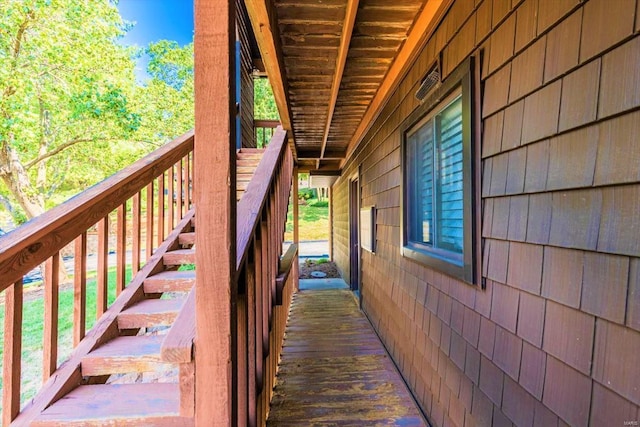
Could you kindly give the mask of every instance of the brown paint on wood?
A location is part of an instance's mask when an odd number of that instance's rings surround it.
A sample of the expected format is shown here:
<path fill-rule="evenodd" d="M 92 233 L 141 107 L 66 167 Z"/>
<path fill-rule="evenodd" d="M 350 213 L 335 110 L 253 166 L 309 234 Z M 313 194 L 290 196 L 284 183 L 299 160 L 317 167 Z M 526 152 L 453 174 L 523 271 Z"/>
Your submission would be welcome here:
<path fill-rule="evenodd" d="M 91 352 L 82 359 L 81 366 L 83 376 L 95 376 L 137 372 L 148 372 L 157 370 L 167 366 L 162 363 L 160 355 L 161 345 L 164 337 L 160 335 L 146 335 L 142 336 L 124 336 L 118 337 L 108 342 Z"/>
<path fill-rule="evenodd" d="M 118 317 L 118 325 L 120 329 L 129 329 L 158 326 L 159 325 L 169 325 L 174 322 L 185 300 L 180 298 L 175 298 L 171 299 L 149 299 L 141 301 L 122 311 Z"/>
<path fill-rule="evenodd" d="M 424 7 L 416 19 L 412 30 L 408 35 L 400 51 L 395 58 L 375 96 L 371 101 L 361 122 L 350 141 L 347 148 L 347 157 L 340 163 L 340 168 L 343 168 L 347 160 L 353 153 L 391 96 L 393 91 L 397 86 L 406 73 L 410 65 L 418 54 L 420 49 L 433 33 L 437 25 L 453 1 L 447 0 L 430 0 Z"/>
<path fill-rule="evenodd" d="M 163 172 L 157 179 L 157 204 L 158 208 L 157 217 L 157 246 L 159 246 L 164 239 L 166 226 L 165 223 L 165 197 L 164 193 L 165 189 L 165 176 Z M 147 240 L 148 244 L 147 253 L 147 257 L 149 257 L 151 252 L 150 247 L 153 246 L 149 244 L 149 240 Z M 149 201 L 149 194 L 147 194 L 148 199 Z"/>
<path fill-rule="evenodd" d="M 97 289 L 96 306 L 96 318 L 99 319 L 102 314 L 107 310 L 108 298 L 108 254 L 109 250 L 108 243 L 108 218 L 105 217 L 99 221 L 97 226 L 98 242 L 98 248 L 97 273 L 96 271 L 97 278 L 96 283 Z"/>
<path fill-rule="evenodd" d="M 23 307 L 23 287 L 22 280 L 13 284 L 6 289 L 5 294 L 4 343 L 3 360 L 2 421 L 3 426 L 8 426 L 16 417 L 20 411 L 21 371 L 22 333 Z"/>
<path fill-rule="evenodd" d="M 196 334 L 195 312 L 196 304 L 195 289 L 192 289 L 189 294 L 173 324 L 166 336 L 162 344 L 161 351 L 161 357 L 163 361 L 174 363 L 186 364 L 193 362 L 193 345 Z"/>
<path fill-rule="evenodd" d="M 195 206 L 198 210 L 196 268 L 196 396 L 195 421 L 197 426 L 226 426 L 237 422 L 233 418 L 233 393 L 234 389 L 232 369 L 236 362 L 233 342 L 235 315 L 232 305 L 233 297 L 232 274 L 236 266 L 235 182 L 232 178 L 235 173 L 235 103 L 234 67 L 235 35 L 234 27 L 235 19 L 234 3 L 222 0 L 195 0 L 195 97 L 196 137 L 194 155 Z"/>
<path fill-rule="evenodd" d="M 45 382 L 57 368 L 57 357 L 58 331 L 59 287 L 60 254 L 56 253 L 46 262 L 45 267 L 44 288 L 45 286 L 44 312 L 43 351 L 43 382 Z"/>
<path fill-rule="evenodd" d="M 86 281 L 87 269 L 86 265 L 87 261 L 87 233 L 85 232 L 75 239 L 74 262 L 74 297 L 73 320 L 73 346 L 76 347 L 85 336 L 86 320 Z"/>
<path fill-rule="evenodd" d="M 134 195 L 132 202 L 132 266 L 132 275 L 134 275 L 140 270 L 141 250 L 141 193 L 139 192 Z M 148 248 L 146 253 L 149 253 Z"/>
<path fill-rule="evenodd" d="M 346 63 L 357 13 L 358 11 L 359 0 L 347 0 L 345 16 L 340 40 L 340 44 L 336 62 L 335 70 L 331 87 L 331 92 L 329 100 L 329 109 L 325 126 L 324 134 L 321 146 L 321 158 L 324 158 L 329 133 L 334 115 L 337 100 Z M 319 168 L 320 159 L 317 165 Z"/>
<path fill-rule="evenodd" d="M 154 196 L 153 192 L 154 188 L 154 184 L 152 180 L 146 187 L 146 235 L 145 254 L 145 258 L 148 262 L 153 252 L 154 221 Z M 162 216 L 164 213 L 164 208 L 159 206 L 158 216 L 161 216 L 160 210 L 162 210 Z M 164 233 L 161 232 L 158 225 L 158 237 L 162 236 L 164 239 Z M 161 245 L 162 240 L 158 240 L 157 247 Z"/>
<path fill-rule="evenodd" d="M 48 380 L 35 398 L 26 405 L 16 420 L 17 425 L 28 425 L 41 414 L 43 410 L 75 388 L 84 381 L 80 371 L 81 361 L 84 356 L 104 343 L 118 336 L 118 315 L 127 307 L 132 306 L 144 298 L 143 284 L 147 277 L 162 271 L 162 256 L 168 250 L 177 247 L 179 234 L 190 226 L 193 215 L 193 209 L 185 217 L 176 230 L 170 234 L 150 260 L 140 271 L 104 316 L 100 318 L 93 328 L 91 333 L 81 341 L 69 360 L 60 367 Z M 106 382 L 106 377 L 101 380 Z M 152 422 L 151 417 L 147 421 Z"/>
<path fill-rule="evenodd" d="M 126 270 L 126 218 L 127 208 L 126 202 L 117 208 L 117 228 L 116 233 L 117 237 L 116 250 L 116 295 L 120 295 L 125 286 L 126 276 L 125 278 Z"/>

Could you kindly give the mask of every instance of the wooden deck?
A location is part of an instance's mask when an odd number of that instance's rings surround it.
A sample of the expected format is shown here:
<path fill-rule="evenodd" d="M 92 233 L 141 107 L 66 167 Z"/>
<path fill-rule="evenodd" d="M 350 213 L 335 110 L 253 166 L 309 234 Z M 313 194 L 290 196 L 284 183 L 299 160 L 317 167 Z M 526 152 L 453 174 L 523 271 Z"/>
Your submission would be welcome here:
<path fill-rule="evenodd" d="M 267 426 L 311 425 L 316 426 L 422 426 L 426 425 L 404 383 L 368 321 L 358 308 L 351 291 L 337 290 L 303 291 L 294 296 L 285 336 L 285 342 Z"/>

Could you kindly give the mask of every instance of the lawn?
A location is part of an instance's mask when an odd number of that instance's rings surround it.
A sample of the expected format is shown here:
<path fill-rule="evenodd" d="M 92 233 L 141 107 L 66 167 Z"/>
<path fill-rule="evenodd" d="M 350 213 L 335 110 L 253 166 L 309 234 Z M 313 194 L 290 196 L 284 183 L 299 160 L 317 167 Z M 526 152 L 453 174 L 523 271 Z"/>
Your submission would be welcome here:
<path fill-rule="evenodd" d="M 25 298 L 23 312 L 22 345 L 22 378 L 21 399 L 23 403 L 35 395 L 42 385 L 43 322 L 44 310 L 44 299 L 40 296 L 31 298 L 28 296 L 29 288 L 25 288 Z M 68 358 L 72 349 L 73 303 L 74 290 L 72 286 L 62 286 L 59 295 L 58 355 L 59 364 Z M 87 281 L 86 320 L 86 329 L 87 331 L 96 323 L 96 278 Z M 108 302 L 110 306 L 115 299 L 116 267 L 109 270 L 109 283 Z M 0 328 L 0 366 L 2 363 L 2 356 L 4 348 L 4 328 Z M 3 303 L 0 307 L 0 320 L 4 325 L 5 308 Z M 127 269 L 127 282 L 131 276 L 131 270 Z M 2 387 L 2 378 L 0 378 L 0 390 Z"/>
<path fill-rule="evenodd" d="M 301 241 L 310 240 L 328 240 L 329 228 L 329 222 L 328 218 L 329 214 L 328 201 L 324 200 L 320 201 L 316 198 L 312 198 L 299 205 L 299 237 Z M 293 241 L 293 206 L 289 205 L 285 236 L 285 240 Z"/>

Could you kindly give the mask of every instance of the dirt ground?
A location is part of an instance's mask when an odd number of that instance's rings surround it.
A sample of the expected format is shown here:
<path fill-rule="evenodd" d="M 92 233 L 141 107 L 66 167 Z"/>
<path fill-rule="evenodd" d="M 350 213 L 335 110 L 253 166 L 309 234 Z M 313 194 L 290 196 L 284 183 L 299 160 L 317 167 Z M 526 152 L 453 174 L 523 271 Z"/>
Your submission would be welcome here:
<path fill-rule="evenodd" d="M 300 279 L 310 279 L 315 278 L 310 274 L 314 271 L 318 271 L 323 272 L 327 274 L 326 278 L 341 278 L 340 274 L 334 262 L 328 262 L 318 263 L 318 261 L 314 260 L 307 259 L 306 261 L 300 263 L 299 276 Z"/>

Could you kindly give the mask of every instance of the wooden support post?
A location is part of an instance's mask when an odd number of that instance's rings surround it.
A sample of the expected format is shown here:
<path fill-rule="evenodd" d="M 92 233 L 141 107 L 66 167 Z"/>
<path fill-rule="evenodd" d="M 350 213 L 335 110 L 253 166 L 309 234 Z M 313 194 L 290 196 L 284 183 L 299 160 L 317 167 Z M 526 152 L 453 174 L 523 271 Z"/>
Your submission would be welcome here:
<path fill-rule="evenodd" d="M 74 349 L 85 336 L 86 312 L 86 280 L 87 248 L 87 233 L 83 232 L 75 241 L 74 260 L 74 286 L 73 331 L 73 343 Z"/>
<path fill-rule="evenodd" d="M 297 245 L 299 244 L 299 210 L 298 187 L 298 166 L 294 166 L 292 181 L 293 189 L 292 194 L 293 212 L 293 243 Z"/>
<path fill-rule="evenodd" d="M 237 291 L 233 283 L 236 260 L 236 233 L 235 136 L 235 2 L 227 0 L 195 0 L 195 108 L 194 193 L 197 212 L 196 255 L 196 401 L 195 420 L 196 426 L 228 426 L 237 424 L 237 415 L 234 378 L 233 368 L 236 363 L 235 322 L 234 301 Z"/>
<path fill-rule="evenodd" d="M 4 344 L 3 358 L 2 421 L 2 426 L 8 426 L 16 417 L 20 411 L 21 371 L 22 333 L 23 303 L 23 283 L 20 281 L 6 288 L 5 295 Z"/>
<path fill-rule="evenodd" d="M 59 280 L 60 254 L 56 253 L 46 261 L 45 268 L 44 287 L 45 287 L 44 310 L 43 354 L 43 383 L 46 382 L 57 367 L 58 322 L 59 294 Z"/>
<path fill-rule="evenodd" d="M 333 233 L 334 229 L 333 220 L 333 189 L 331 186 L 328 190 L 329 194 L 329 206 L 328 213 L 329 233 L 328 237 L 329 253 L 329 260 L 332 261 L 334 260 L 333 253 Z"/>

